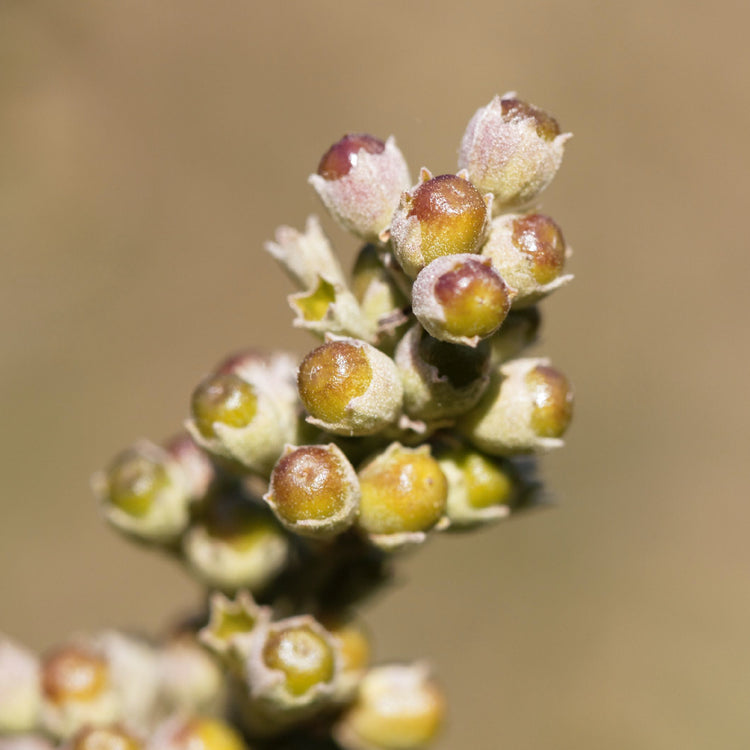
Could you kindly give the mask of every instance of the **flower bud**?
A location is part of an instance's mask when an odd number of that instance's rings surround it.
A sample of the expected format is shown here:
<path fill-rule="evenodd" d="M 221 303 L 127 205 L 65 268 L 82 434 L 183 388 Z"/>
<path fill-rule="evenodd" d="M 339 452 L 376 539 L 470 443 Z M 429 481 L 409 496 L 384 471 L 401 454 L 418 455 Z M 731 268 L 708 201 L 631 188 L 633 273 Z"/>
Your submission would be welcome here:
<path fill-rule="evenodd" d="M 356 472 L 342 451 L 334 444 L 296 447 L 288 446 L 272 471 L 269 489 L 264 497 L 281 523 L 291 531 L 305 536 L 320 537 L 332 536 L 343 531 L 352 524 L 359 510 L 360 491 Z"/>
<path fill-rule="evenodd" d="M 297 436 L 297 405 L 292 383 L 293 363 L 287 355 L 279 354 L 264 356 L 254 352 L 235 356 L 226 361 L 197 387 L 193 394 L 191 403 L 192 419 L 185 424 L 193 438 L 205 449 L 216 455 L 239 463 L 248 471 L 267 476 L 287 442 L 294 442 Z"/>
<path fill-rule="evenodd" d="M 429 446 L 423 445 L 417 448 L 407 448 L 398 443 L 392 443 L 384 452 L 374 457 L 360 469 L 359 476 L 362 495 L 358 525 L 379 546 L 388 549 L 423 540 L 426 532 L 435 526 L 443 518 L 447 495 L 447 481 L 437 462 L 431 455 Z"/>
<path fill-rule="evenodd" d="M 147 746 L 148 750 L 247 750 L 246 745 L 237 731 L 224 721 L 216 718 L 202 717 L 197 716 L 189 717 L 179 715 L 169 719 L 161 724 L 154 733 Z"/>
<path fill-rule="evenodd" d="M 565 261 L 570 253 L 559 227 L 549 216 L 534 214 L 510 214 L 501 216 L 493 221 L 489 239 L 481 254 L 491 261 L 493 267 L 514 290 L 513 301 L 514 308 L 528 306 L 572 280 L 572 275 L 561 275 Z"/>
<path fill-rule="evenodd" d="M 48 740 L 38 735 L 26 734 L 6 737 L 0 736 L 0 750 L 54 750 L 52 743 Z"/>
<path fill-rule="evenodd" d="M 464 413 L 477 404 L 489 381 L 489 351 L 487 345 L 473 348 L 442 342 L 428 335 L 419 325 L 414 325 L 401 340 L 395 352 L 395 360 L 401 375 L 404 391 L 404 410 L 411 418 L 431 422 L 455 418 Z"/>
<path fill-rule="evenodd" d="M 39 661 L 34 654 L 4 636 L 0 636 L 0 735 L 32 731 L 37 727 L 41 702 L 41 690 Z"/>
<path fill-rule="evenodd" d="M 561 163 L 564 145 L 572 134 L 561 134 L 559 124 L 542 110 L 520 100 L 511 92 L 500 97 L 496 97 L 485 107 L 479 109 L 471 119 L 464 134 L 459 151 L 459 167 L 468 171 L 469 178 L 480 190 L 489 191 L 496 197 L 495 208 L 501 210 L 523 206 L 534 200 L 552 180 Z"/>
<path fill-rule="evenodd" d="M 337 700 L 347 702 L 351 700 L 366 670 L 370 665 L 372 649 L 370 633 L 358 619 L 337 617 L 331 618 L 324 618 L 320 621 L 337 642 L 341 660 L 341 676 L 339 680 L 337 695 Z"/>
<path fill-rule="evenodd" d="M 394 347 L 402 326 L 408 319 L 404 311 L 410 302 L 396 281 L 392 272 L 385 265 L 374 245 L 368 244 L 361 249 L 352 272 L 352 290 L 360 306 L 362 316 L 375 327 L 377 348 L 390 353 Z M 391 262 L 395 263 L 394 259 L 389 255 Z"/>
<path fill-rule="evenodd" d="M 375 668 L 369 671 L 361 683 L 357 700 L 342 718 L 335 732 L 337 741 L 348 750 L 418 750 L 433 741 L 443 723 L 445 711 L 445 701 L 442 693 L 422 665 L 390 665 Z"/>
<path fill-rule="evenodd" d="M 58 738 L 67 738 L 86 725 L 103 726 L 118 722 L 127 722 L 128 727 L 141 730 L 149 726 L 157 707 L 159 682 L 156 656 L 152 648 L 137 639 L 112 631 L 106 631 L 66 645 L 45 657 L 42 663 L 42 689 L 43 693 L 42 720 L 45 730 Z"/>
<path fill-rule="evenodd" d="M 464 446 L 453 446 L 438 451 L 437 460 L 448 481 L 448 492 L 446 514 L 450 521 L 451 529 L 470 527 L 508 517 L 516 495 L 518 478 L 512 464 L 508 460 L 489 457 L 474 449 Z"/>
<path fill-rule="evenodd" d="M 128 450 L 118 455 L 107 469 L 93 476 L 92 484 L 107 521 L 120 531 L 138 539 L 164 544 L 175 540 L 182 534 L 189 522 L 190 505 L 204 494 L 214 473 L 204 456 L 188 458 L 186 446 L 174 447 L 172 452 L 143 439 Z"/>
<path fill-rule="evenodd" d="M 454 254 L 478 252 L 488 230 L 492 195 L 483 196 L 464 175 L 441 175 L 433 178 L 428 170 L 423 169 L 420 178 L 420 183 L 410 191 L 404 193 L 392 221 L 390 235 L 396 259 L 409 277 L 415 278 L 421 269 L 437 257 Z"/>
<path fill-rule="evenodd" d="M 516 358 L 528 347 L 536 342 L 541 324 L 541 316 L 537 307 L 532 306 L 518 310 L 511 310 L 499 330 L 488 339 L 491 364 L 494 369 L 509 360 Z"/>
<path fill-rule="evenodd" d="M 345 435 L 367 435 L 372 434 L 393 423 L 400 413 L 403 393 L 397 369 L 393 361 L 386 355 L 365 342 L 354 339 L 332 339 L 308 354 L 300 365 L 298 376 L 298 388 L 300 397 L 310 415 L 307 421 L 333 433 Z"/>
<path fill-rule="evenodd" d="M 289 539 L 263 506 L 247 498 L 223 495 L 211 498 L 202 515 L 189 529 L 183 538 L 183 551 L 188 564 L 197 576 L 208 585 L 226 591 L 235 591 L 241 588 L 247 588 L 254 593 L 263 589 L 282 569 L 286 563 L 289 550 Z"/>
<path fill-rule="evenodd" d="M 141 750 L 144 746 L 134 735 L 117 725 L 97 727 L 86 727 L 77 732 L 66 747 L 66 750 Z"/>
<path fill-rule="evenodd" d="M 413 312 L 428 333 L 441 341 L 475 347 L 479 341 L 492 335 L 504 321 L 510 309 L 512 292 L 488 259 L 469 254 L 457 254 L 437 258 L 429 263 L 418 275 L 413 285 L 412 296 Z"/>
<path fill-rule="evenodd" d="M 562 437 L 572 417 L 572 389 L 563 375 L 549 365 L 547 359 L 520 359 L 505 363 L 493 376 L 487 390 L 477 406 L 459 421 L 459 428 L 467 438 L 482 450 L 494 455 L 530 452 L 539 449 L 544 450 L 562 446 Z"/>
<path fill-rule="evenodd" d="M 393 138 L 389 137 L 385 143 L 367 134 L 349 134 L 333 145 L 322 157 L 316 174 L 310 176 L 309 181 L 334 219 L 345 229 L 368 241 L 377 241 L 381 232 L 387 228 L 402 192 L 409 187 L 410 179 L 407 165 Z"/>

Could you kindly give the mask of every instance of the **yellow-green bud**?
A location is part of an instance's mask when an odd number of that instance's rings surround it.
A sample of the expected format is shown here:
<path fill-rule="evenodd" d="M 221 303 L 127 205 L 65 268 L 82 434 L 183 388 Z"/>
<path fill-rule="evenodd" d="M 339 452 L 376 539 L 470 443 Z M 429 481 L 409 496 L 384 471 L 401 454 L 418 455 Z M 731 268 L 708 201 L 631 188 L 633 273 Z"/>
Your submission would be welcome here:
<path fill-rule="evenodd" d="M 272 472 L 268 491 L 264 497 L 281 523 L 293 532 L 307 536 L 324 537 L 340 533 L 352 524 L 359 510 L 360 491 L 356 472 L 342 451 L 334 444 L 295 447 L 288 446 Z"/>
<path fill-rule="evenodd" d="M 492 195 L 483 196 L 467 178 L 465 174 L 432 176 L 428 170 L 423 169 L 420 176 L 420 183 L 410 191 L 403 194 L 400 204 L 393 217 L 390 236 L 395 257 L 408 276 L 414 279 L 422 269 L 436 258 L 447 255 L 478 252 L 485 238 L 488 229 Z"/>
<path fill-rule="evenodd" d="M 402 545 L 423 540 L 426 532 L 433 528 L 444 516 L 447 494 L 447 481 L 437 462 L 431 455 L 429 446 L 425 445 L 415 448 L 407 448 L 398 443 L 392 443 L 384 452 L 371 459 L 359 471 L 360 485 L 362 494 L 358 524 L 374 543 L 385 548 L 394 548 Z"/>
<path fill-rule="evenodd" d="M 368 241 L 377 241 L 383 231 L 387 229 L 402 192 L 409 187 L 410 177 L 406 163 L 392 136 L 385 142 L 367 134 L 348 134 L 332 146 L 322 157 L 316 174 L 310 176 L 309 181 L 332 216 L 343 228 Z"/>
<path fill-rule="evenodd" d="M 188 717 L 182 716 L 176 716 L 165 721 L 155 731 L 148 744 L 148 750 L 248 750 L 239 733 L 225 721 L 213 717 L 197 716 Z"/>
<path fill-rule="evenodd" d="M 523 206 L 533 201 L 552 180 L 562 161 L 564 145 L 572 134 L 561 134 L 559 125 L 553 118 L 541 110 L 516 98 L 515 93 L 511 92 L 500 97 L 496 97 L 485 107 L 479 109 L 471 119 L 464 134 L 459 151 L 459 167 L 468 171 L 469 177 L 478 189 L 491 192 L 495 197 L 495 209 L 502 210 Z"/>
<path fill-rule="evenodd" d="M 404 410 L 413 419 L 432 422 L 455 418 L 472 408 L 479 400 L 489 381 L 488 371 L 489 353 L 487 346 L 473 348 L 442 342 L 428 335 L 419 325 L 414 325 L 398 343 L 394 358 L 401 375 L 404 391 Z"/>
<path fill-rule="evenodd" d="M 431 336 L 443 341 L 475 347 L 479 341 L 492 335 L 501 326 L 510 308 L 512 292 L 487 258 L 482 258 L 472 254 L 458 254 L 436 258 L 420 271 L 414 283 L 412 293 L 413 313 Z"/>
<path fill-rule="evenodd" d="M 514 308 L 526 307 L 571 281 L 573 275 L 561 275 L 566 258 L 570 255 L 570 251 L 557 224 L 550 218 L 542 214 L 510 214 L 499 217 L 493 221 L 489 239 L 481 254 L 490 260 L 493 267 L 513 289 L 512 301 Z"/>
<path fill-rule="evenodd" d="M 421 665 L 387 665 L 370 670 L 361 683 L 357 700 L 343 716 L 335 731 L 336 738 L 346 750 L 417 750 L 424 747 L 434 740 L 443 723 L 445 712 L 445 701 L 442 692 L 430 677 L 425 667 Z"/>
<path fill-rule="evenodd" d="M 397 369 L 394 362 L 386 355 L 365 342 L 354 339 L 333 339 L 310 352 L 301 363 L 298 374 L 298 388 L 300 397 L 310 415 L 307 421 L 328 431 L 343 435 L 370 435 L 395 422 L 400 413 L 403 393 Z"/>
<path fill-rule="evenodd" d="M 259 591 L 279 573 L 286 563 L 289 549 L 289 540 L 284 532 L 266 509 L 256 502 L 242 496 L 217 495 L 208 502 L 200 519 L 191 526 L 183 538 L 183 551 L 188 564 L 198 577 L 208 585 L 231 593 L 243 587 L 253 592 Z"/>
<path fill-rule="evenodd" d="M 517 492 L 517 475 L 511 463 L 505 459 L 492 458 L 474 449 L 464 446 L 453 446 L 437 452 L 437 460 L 448 481 L 448 493 L 446 513 L 450 521 L 451 529 L 468 527 L 501 519 L 508 516 Z"/>
<path fill-rule="evenodd" d="M 478 405 L 461 419 L 458 426 L 465 436 L 479 448 L 493 455 L 502 455 L 551 449 L 563 445 L 562 437 L 572 417 L 572 390 L 568 382 L 560 372 L 551 367 L 546 359 L 520 359 L 508 362 L 493 374 L 490 384 Z"/>

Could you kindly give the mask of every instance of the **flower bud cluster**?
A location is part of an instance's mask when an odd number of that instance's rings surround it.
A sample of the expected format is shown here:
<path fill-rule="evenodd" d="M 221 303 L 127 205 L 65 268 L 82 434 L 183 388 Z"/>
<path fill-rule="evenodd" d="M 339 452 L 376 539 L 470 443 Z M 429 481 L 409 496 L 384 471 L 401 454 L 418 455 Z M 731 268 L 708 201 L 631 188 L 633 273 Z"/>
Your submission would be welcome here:
<path fill-rule="evenodd" d="M 572 389 L 564 375 L 543 358 L 525 356 L 540 327 L 539 301 L 572 279 L 564 270 L 571 252 L 556 221 L 538 210 L 538 197 L 557 172 L 568 137 L 552 116 L 508 93 L 476 112 L 462 137 L 456 173 L 436 175 L 422 167 L 416 185 L 395 139 L 348 133 L 325 152 L 309 181 L 334 220 L 363 243 L 351 273 L 346 273 L 316 217 L 310 217 L 303 231 L 282 226 L 265 248 L 282 265 L 297 289 L 287 298 L 297 325 L 317 336 L 316 345 L 300 360 L 283 353 L 245 352 L 219 363 L 196 387 L 189 402 L 185 436 L 162 447 L 142 440 L 93 478 L 105 518 L 122 533 L 175 555 L 211 591 L 210 612 L 193 623 L 209 656 L 187 637 L 135 653 L 136 674 L 120 677 L 106 639 L 63 649 L 41 665 L 15 646 L 7 657 L 16 687 L 10 700 L 0 678 L 0 732 L 35 732 L 41 727 L 77 747 L 244 748 L 244 739 L 220 721 L 203 715 L 218 709 L 224 692 L 245 736 L 267 744 L 276 736 L 294 737 L 312 727 L 348 750 L 418 750 L 433 740 L 444 715 L 443 697 L 423 665 L 369 666 L 370 642 L 351 614 L 353 606 L 389 577 L 396 551 L 446 531 L 471 530 L 539 504 L 544 496 L 534 478 L 536 453 L 560 446 L 572 415 Z M 88 724 L 105 734 L 86 735 Z"/>

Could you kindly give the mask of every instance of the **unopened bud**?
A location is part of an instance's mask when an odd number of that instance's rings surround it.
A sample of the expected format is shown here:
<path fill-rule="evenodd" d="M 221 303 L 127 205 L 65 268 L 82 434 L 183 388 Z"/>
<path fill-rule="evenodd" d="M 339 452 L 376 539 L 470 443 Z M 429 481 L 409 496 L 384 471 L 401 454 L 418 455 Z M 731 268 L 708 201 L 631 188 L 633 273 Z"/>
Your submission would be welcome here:
<path fill-rule="evenodd" d="M 436 258 L 420 271 L 413 285 L 412 296 L 413 312 L 428 333 L 437 339 L 451 343 L 472 346 L 493 334 L 504 321 L 510 309 L 512 292 L 488 259 L 469 254 L 458 254 Z"/>
<path fill-rule="evenodd" d="M 391 136 L 385 143 L 368 134 L 349 134 L 333 145 L 322 157 L 316 174 L 310 176 L 309 181 L 333 217 L 343 228 L 368 241 L 375 241 L 388 226 L 401 194 L 410 184 L 409 172 L 404 158 Z"/>
<path fill-rule="evenodd" d="M 404 271 L 412 278 L 416 277 L 420 270 L 437 257 L 454 254 L 478 252 L 489 228 L 489 210 L 491 206 L 491 196 L 483 196 L 463 174 L 432 177 L 428 170 L 422 170 L 420 183 L 409 192 L 404 193 L 392 221 L 390 235 L 395 256 Z"/>
<path fill-rule="evenodd" d="M 517 99 L 513 92 L 500 97 L 496 97 L 485 107 L 479 109 L 470 120 L 462 140 L 459 153 L 459 167 L 468 170 L 469 177 L 480 190 L 490 191 L 496 197 L 495 208 L 499 210 L 523 206 L 533 201 L 552 180 L 561 163 L 565 143 L 572 136 L 568 133 L 561 134 L 559 125 L 552 117 L 536 107 Z"/>
<path fill-rule="evenodd" d="M 514 290 L 513 301 L 514 307 L 528 306 L 572 280 L 572 275 L 561 275 L 565 261 L 570 253 L 559 227 L 548 215 L 536 214 L 510 214 L 501 216 L 493 221 L 489 239 L 481 254 L 491 261 L 493 267 Z"/>
<path fill-rule="evenodd" d="M 244 661 L 249 653 L 250 635 L 260 623 L 264 623 L 270 620 L 270 611 L 265 607 L 260 607 L 247 590 L 240 590 L 233 600 L 228 598 L 219 592 L 215 592 L 210 599 L 210 622 L 200 631 L 199 636 L 202 643 L 231 666 L 236 666 L 238 657 Z"/>
<path fill-rule="evenodd" d="M 0 736 L 0 750 L 55 750 L 53 744 L 46 738 L 39 735 L 28 734 L 9 736 L 6 737 Z"/>
<path fill-rule="evenodd" d="M 360 484 L 362 495 L 358 525 L 379 546 L 388 549 L 423 540 L 426 532 L 433 528 L 443 518 L 447 495 L 447 482 L 437 462 L 431 455 L 429 446 L 425 445 L 415 448 L 407 448 L 398 443 L 392 443 L 386 450 L 369 461 L 359 471 Z"/>
<path fill-rule="evenodd" d="M 286 563 L 289 550 L 289 539 L 267 510 L 258 503 L 247 498 L 221 495 L 211 498 L 200 519 L 189 528 L 183 539 L 183 550 L 188 563 L 197 576 L 207 584 L 225 591 L 234 591 L 246 587 L 253 592 L 259 591 L 279 573 Z"/>
<path fill-rule="evenodd" d="M 194 716 L 190 717 L 176 716 L 164 722 L 156 729 L 147 746 L 148 750 L 248 750 L 239 733 L 225 721 L 211 717 Z"/>
<path fill-rule="evenodd" d="M 76 734 L 66 746 L 66 750 L 141 750 L 143 746 L 142 742 L 132 734 L 118 725 L 97 727 L 85 727 Z"/>
<path fill-rule="evenodd" d="M 437 452 L 437 460 L 448 481 L 448 493 L 446 513 L 451 523 L 450 529 L 469 527 L 508 517 L 516 493 L 518 478 L 512 465 L 508 460 L 490 457 L 474 449 L 464 446 L 453 446 Z"/>
<path fill-rule="evenodd" d="M 422 665 L 389 665 L 371 669 L 361 683 L 357 700 L 343 716 L 335 732 L 337 740 L 346 750 L 417 750 L 424 747 L 434 740 L 443 723 L 445 712 L 445 701 L 442 693 Z"/>
<path fill-rule="evenodd" d="M 0 735 L 32 731 L 37 727 L 41 702 L 41 689 L 39 660 L 34 654 L 4 636 L 0 636 Z"/>
<path fill-rule="evenodd" d="M 521 359 L 508 362 L 496 372 L 479 404 L 459 422 L 459 428 L 477 447 L 493 455 L 521 453 L 560 447 L 563 443 L 562 437 L 571 419 L 573 396 L 571 387 L 565 377 L 544 359 Z"/>
<path fill-rule="evenodd" d="M 360 490 L 356 472 L 342 451 L 334 444 L 296 447 L 288 446 L 272 472 L 269 489 L 264 497 L 282 524 L 292 531 L 305 536 L 324 537 L 340 533 L 352 524 L 359 510 Z"/>
<path fill-rule="evenodd" d="M 309 422 L 333 433 L 344 435 L 367 435 L 372 434 L 393 423 L 400 413 L 403 393 L 396 365 L 388 356 L 365 342 L 354 339 L 333 339 L 308 354 L 300 365 L 298 376 L 299 395 L 310 415 Z"/>
<path fill-rule="evenodd" d="M 487 346 L 469 347 L 446 343 L 429 336 L 419 325 L 415 325 L 405 335 L 398 344 L 394 358 L 401 375 L 404 391 L 404 410 L 411 418 L 431 422 L 454 418 L 466 412 L 478 402 L 488 383 L 489 350 Z"/>

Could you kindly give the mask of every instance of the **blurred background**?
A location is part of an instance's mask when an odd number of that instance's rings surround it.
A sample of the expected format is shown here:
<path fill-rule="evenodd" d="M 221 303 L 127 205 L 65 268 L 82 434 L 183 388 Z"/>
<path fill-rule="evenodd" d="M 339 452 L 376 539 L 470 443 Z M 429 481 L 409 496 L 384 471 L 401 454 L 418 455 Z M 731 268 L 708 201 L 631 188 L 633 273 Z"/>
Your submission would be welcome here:
<path fill-rule="evenodd" d="M 728 0 L 711 3 L 504 2 L 421 0 L 376 3 L 131 0 L 122 3 L 3 0 L 0 6 L 0 407 L 3 425 L 0 455 L 0 629 L 36 648 L 47 648 L 73 631 L 117 624 L 157 633 L 198 601 L 198 590 L 177 567 L 120 539 L 100 522 L 88 485 L 90 474 L 138 437 L 166 438 L 181 424 L 191 389 L 223 354 L 251 344 L 272 347 L 282 341 L 303 354 L 314 341 L 289 328 L 288 281 L 261 247 L 280 223 L 301 227 L 307 214 L 321 210 L 306 179 L 325 149 L 348 130 L 395 135 L 413 170 L 453 171 L 460 136 L 474 110 L 508 89 L 546 109 L 576 135 L 542 207 L 560 223 L 573 247 L 576 282 L 545 303 L 544 351 L 577 385 L 577 412 L 566 449 L 544 459 L 543 468 L 559 507 L 469 537 L 438 539 L 402 563 L 403 580 L 368 611 L 380 659 L 429 657 L 450 695 L 450 722 L 438 748 L 595 749 L 745 747 L 750 739 L 750 565 L 748 484 L 747 219 L 750 113 L 748 10 Z M 350 260 L 355 243 L 331 227 L 337 249 Z"/>

